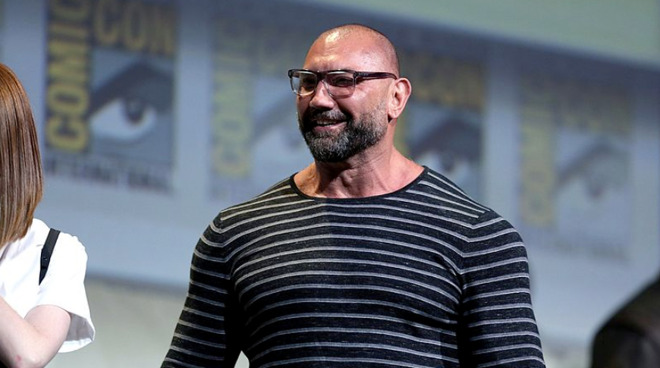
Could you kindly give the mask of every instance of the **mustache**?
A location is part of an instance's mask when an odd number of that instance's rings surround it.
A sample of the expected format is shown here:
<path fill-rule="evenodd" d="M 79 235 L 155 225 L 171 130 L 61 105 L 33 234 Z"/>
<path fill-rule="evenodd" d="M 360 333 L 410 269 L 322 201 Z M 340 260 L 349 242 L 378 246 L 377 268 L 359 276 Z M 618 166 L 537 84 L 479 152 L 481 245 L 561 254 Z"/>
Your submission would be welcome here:
<path fill-rule="evenodd" d="M 313 109 L 308 109 L 304 114 L 302 119 L 305 126 L 315 125 L 316 122 L 321 121 L 333 120 L 340 121 L 344 121 L 348 120 L 348 116 L 340 111 L 333 111 Z"/>

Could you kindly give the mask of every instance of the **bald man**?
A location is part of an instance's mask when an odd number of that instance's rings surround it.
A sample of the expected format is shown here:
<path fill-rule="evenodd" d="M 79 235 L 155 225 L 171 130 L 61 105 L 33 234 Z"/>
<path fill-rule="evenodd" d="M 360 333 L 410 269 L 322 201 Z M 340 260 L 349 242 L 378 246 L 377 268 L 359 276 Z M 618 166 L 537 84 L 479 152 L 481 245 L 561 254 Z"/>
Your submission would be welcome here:
<path fill-rule="evenodd" d="M 221 211 L 201 236 L 193 256 L 189 293 L 163 367 L 233 367 L 241 350 L 249 358 L 251 368 L 282 367 L 407 367 L 545 367 L 531 300 L 526 249 L 517 231 L 494 211 L 474 201 L 441 174 L 411 161 L 393 147 L 397 118 L 402 114 L 412 90 L 410 81 L 400 76 L 396 52 L 390 41 L 378 31 L 355 23 L 323 32 L 312 44 L 301 69 L 291 69 L 288 73 L 296 101 L 299 129 L 313 157 L 313 162 L 252 200 Z"/>

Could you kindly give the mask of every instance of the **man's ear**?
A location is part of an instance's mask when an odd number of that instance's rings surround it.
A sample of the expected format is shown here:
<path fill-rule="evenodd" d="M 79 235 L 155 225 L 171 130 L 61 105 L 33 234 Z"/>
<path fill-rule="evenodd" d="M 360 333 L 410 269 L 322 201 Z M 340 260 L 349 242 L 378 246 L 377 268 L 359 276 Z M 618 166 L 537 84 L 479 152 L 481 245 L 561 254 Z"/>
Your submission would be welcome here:
<path fill-rule="evenodd" d="M 412 91 L 412 87 L 410 81 L 405 78 L 400 78 L 395 81 L 392 87 L 388 109 L 388 116 L 389 120 L 397 119 L 402 113 L 410 96 Z"/>

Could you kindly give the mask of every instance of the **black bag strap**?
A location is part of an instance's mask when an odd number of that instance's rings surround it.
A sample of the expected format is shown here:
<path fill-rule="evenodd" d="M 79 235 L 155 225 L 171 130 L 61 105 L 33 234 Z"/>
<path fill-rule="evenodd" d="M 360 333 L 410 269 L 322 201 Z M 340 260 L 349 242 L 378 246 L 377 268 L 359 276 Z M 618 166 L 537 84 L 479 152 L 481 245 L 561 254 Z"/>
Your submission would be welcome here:
<path fill-rule="evenodd" d="M 59 230 L 53 229 L 51 228 L 49 232 L 41 252 L 41 265 L 39 279 L 39 283 L 40 285 L 45 276 L 49 265 L 51 256 L 56 242 L 60 232 Z"/>

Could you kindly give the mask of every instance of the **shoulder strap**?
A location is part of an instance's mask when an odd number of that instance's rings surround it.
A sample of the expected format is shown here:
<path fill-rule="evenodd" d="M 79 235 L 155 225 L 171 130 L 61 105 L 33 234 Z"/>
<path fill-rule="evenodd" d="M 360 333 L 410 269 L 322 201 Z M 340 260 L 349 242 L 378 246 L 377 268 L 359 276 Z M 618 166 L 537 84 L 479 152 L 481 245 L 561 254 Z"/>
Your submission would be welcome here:
<path fill-rule="evenodd" d="M 45 276 L 49 265 L 51 256 L 56 242 L 60 232 L 59 230 L 53 229 L 51 228 L 49 232 L 45 243 L 42 249 L 41 256 L 41 265 L 39 279 L 39 283 L 40 285 Z"/>

